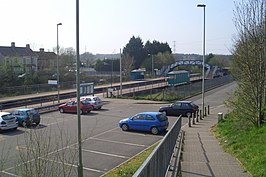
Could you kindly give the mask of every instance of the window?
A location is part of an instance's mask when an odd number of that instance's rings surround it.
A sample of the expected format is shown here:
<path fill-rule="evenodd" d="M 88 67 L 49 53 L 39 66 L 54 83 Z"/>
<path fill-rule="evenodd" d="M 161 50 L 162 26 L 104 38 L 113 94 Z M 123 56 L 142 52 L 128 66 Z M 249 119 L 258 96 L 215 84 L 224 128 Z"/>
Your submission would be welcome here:
<path fill-rule="evenodd" d="M 145 119 L 145 115 L 141 114 L 139 114 L 135 116 L 134 115 L 133 120 L 144 120 Z"/>
<path fill-rule="evenodd" d="M 155 120 L 151 115 L 147 115 L 146 118 L 146 120 Z"/>

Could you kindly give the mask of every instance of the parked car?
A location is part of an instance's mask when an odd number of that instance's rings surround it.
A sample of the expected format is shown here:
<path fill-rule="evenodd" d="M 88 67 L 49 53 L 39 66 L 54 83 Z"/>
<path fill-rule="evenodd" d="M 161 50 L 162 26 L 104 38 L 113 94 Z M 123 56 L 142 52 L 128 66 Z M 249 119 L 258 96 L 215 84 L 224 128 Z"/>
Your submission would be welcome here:
<path fill-rule="evenodd" d="M 163 112 L 164 113 L 168 116 L 177 116 L 181 115 L 183 116 L 187 116 L 187 117 L 192 115 L 192 113 L 195 113 L 199 109 L 198 105 L 195 104 L 191 101 L 178 101 L 170 105 L 164 106 L 159 108 L 159 112 Z"/>
<path fill-rule="evenodd" d="M 150 131 L 153 134 L 157 134 L 166 130 L 167 129 L 169 124 L 167 116 L 165 114 L 158 112 L 142 112 L 130 117 L 120 120 L 119 125 L 120 129 L 121 127 L 123 131 L 132 130 Z"/>
<path fill-rule="evenodd" d="M 6 112 L 0 112 L 0 131 L 4 130 L 13 129 L 17 129 L 18 125 L 18 123 L 16 117 L 11 114 L 12 113 Z"/>
<path fill-rule="evenodd" d="M 97 96 L 85 96 L 80 98 L 87 101 L 91 104 L 92 104 L 94 110 L 95 109 L 101 109 L 103 105 L 103 103 L 101 99 Z"/>
<path fill-rule="evenodd" d="M 13 115 L 17 118 L 18 124 L 23 126 L 24 127 L 30 126 L 30 125 L 34 124 L 39 125 L 40 121 L 40 115 L 38 111 L 36 109 L 32 108 L 20 108 L 22 109 L 17 109 L 12 112 Z"/>
<path fill-rule="evenodd" d="M 71 100 L 63 104 L 59 105 L 58 110 L 59 108 L 60 113 L 68 112 L 69 113 L 77 113 L 77 101 L 75 100 Z M 80 106 L 81 114 L 85 114 L 91 112 L 91 111 L 93 108 L 93 107 L 89 102 L 85 100 L 81 100 L 80 102 Z"/>

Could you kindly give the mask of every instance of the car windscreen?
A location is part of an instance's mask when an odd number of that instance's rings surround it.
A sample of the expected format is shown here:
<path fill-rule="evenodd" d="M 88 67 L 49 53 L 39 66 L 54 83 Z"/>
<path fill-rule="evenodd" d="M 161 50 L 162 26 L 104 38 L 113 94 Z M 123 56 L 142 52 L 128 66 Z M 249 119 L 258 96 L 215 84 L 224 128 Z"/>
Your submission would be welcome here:
<path fill-rule="evenodd" d="M 11 114 L 6 114 L 8 115 L 3 115 L 2 118 L 4 120 L 10 120 L 16 118 Z"/>
<path fill-rule="evenodd" d="M 34 115 L 39 113 L 35 110 L 29 110 L 25 112 L 29 115 Z"/>
<path fill-rule="evenodd" d="M 167 121 L 168 119 L 166 115 L 164 114 L 157 114 L 156 116 L 157 118 L 160 122 Z"/>

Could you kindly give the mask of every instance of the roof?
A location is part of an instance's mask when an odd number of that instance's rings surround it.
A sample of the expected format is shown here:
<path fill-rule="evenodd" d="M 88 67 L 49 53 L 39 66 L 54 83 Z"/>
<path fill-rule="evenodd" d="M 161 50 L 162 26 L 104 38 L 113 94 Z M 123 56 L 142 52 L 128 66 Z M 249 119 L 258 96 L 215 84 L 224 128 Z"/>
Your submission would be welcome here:
<path fill-rule="evenodd" d="M 181 70 L 177 71 L 172 71 L 167 74 L 173 74 L 186 73 L 190 73 L 188 71 L 184 70 Z"/>
<path fill-rule="evenodd" d="M 0 46 L 0 54 L 5 57 L 8 56 L 14 57 L 19 56 L 37 56 L 30 48 L 26 47 L 18 47 L 12 46 L 8 47 L 4 46 Z"/>
<path fill-rule="evenodd" d="M 147 114 L 152 115 L 163 114 L 160 112 L 142 112 L 137 114 Z"/>
<path fill-rule="evenodd" d="M 193 101 L 176 101 L 177 104 L 177 102 L 180 103 L 191 103 Z"/>
<path fill-rule="evenodd" d="M 0 116 L 6 115 L 11 113 L 8 112 L 0 112 Z"/>

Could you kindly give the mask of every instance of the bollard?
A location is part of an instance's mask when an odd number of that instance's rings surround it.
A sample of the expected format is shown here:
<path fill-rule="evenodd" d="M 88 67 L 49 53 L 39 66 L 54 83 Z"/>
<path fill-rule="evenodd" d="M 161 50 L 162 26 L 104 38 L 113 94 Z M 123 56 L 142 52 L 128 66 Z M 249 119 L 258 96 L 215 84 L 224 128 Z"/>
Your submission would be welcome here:
<path fill-rule="evenodd" d="M 210 105 L 208 105 L 208 115 L 210 115 Z"/>
<path fill-rule="evenodd" d="M 190 128 L 191 126 L 191 115 L 188 115 L 188 124 Z"/>
<path fill-rule="evenodd" d="M 218 122 L 220 122 L 223 118 L 223 113 L 218 113 Z"/>
<path fill-rule="evenodd" d="M 207 115 L 207 109 L 208 108 L 204 107 L 204 117 L 208 116 Z"/>
<path fill-rule="evenodd" d="M 192 122 L 194 126 L 195 124 L 195 113 L 192 113 Z"/>
<path fill-rule="evenodd" d="M 200 120 L 203 120 L 202 115 L 202 110 L 200 110 Z"/>
<path fill-rule="evenodd" d="M 200 112 L 196 111 L 196 122 L 199 122 L 199 113 Z"/>

